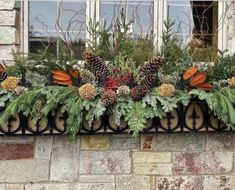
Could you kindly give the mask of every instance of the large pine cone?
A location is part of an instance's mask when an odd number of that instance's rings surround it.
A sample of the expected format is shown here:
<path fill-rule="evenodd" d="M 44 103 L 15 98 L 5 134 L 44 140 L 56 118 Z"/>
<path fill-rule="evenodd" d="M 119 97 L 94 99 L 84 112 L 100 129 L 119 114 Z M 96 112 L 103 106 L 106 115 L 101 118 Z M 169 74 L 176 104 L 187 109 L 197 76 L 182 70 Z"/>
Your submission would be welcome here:
<path fill-rule="evenodd" d="M 141 80 L 141 81 L 139 85 L 133 88 L 130 93 L 131 97 L 135 100 L 139 100 L 143 98 L 151 89 L 152 88 L 156 77 L 154 76 L 156 75 L 150 75 L 145 77 Z"/>
<path fill-rule="evenodd" d="M 102 60 L 97 56 L 94 53 L 90 52 L 86 52 L 84 55 L 84 57 L 86 61 L 86 65 L 85 65 L 87 69 L 91 71 L 95 76 L 97 81 L 100 82 L 101 82 L 105 81 L 108 76 L 110 76 L 110 72 L 104 61 Z"/>
<path fill-rule="evenodd" d="M 162 64 L 162 60 L 160 56 L 158 56 L 147 62 L 143 65 L 140 71 L 140 76 L 142 77 L 151 75 L 156 74 L 156 73 L 158 69 Z"/>

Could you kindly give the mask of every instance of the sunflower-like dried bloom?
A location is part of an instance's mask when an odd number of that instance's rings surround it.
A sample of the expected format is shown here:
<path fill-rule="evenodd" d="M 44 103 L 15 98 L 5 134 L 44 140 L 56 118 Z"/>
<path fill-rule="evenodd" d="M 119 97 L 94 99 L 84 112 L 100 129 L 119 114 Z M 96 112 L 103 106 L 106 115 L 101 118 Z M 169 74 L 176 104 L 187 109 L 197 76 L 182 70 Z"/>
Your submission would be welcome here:
<path fill-rule="evenodd" d="M 175 87 L 171 84 L 162 84 L 161 86 L 157 87 L 157 93 L 162 96 L 171 97 L 175 95 L 176 91 Z"/>
<path fill-rule="evenodd" d="M 119 86 L 117 90 L 118 97 L 119 96 L 125 96 L 129 95 L 130 91 L 130 88 L 126 85 L 121 85 L 123 86 Z"/>
<path fill-rule="evenodd" d="M 14 92 L 17 87 L 19 86 L 19 82 L 21 82 L 15 77 L 10 76 L 8 77 L 2 82 L 1 83 L 1 88 L 3 88 L 5 90 Z"/>
<path fill-rule="evenodd" d="M 97 93 L 95 85 L 94 85 L 90 83 L 87 83 L 83 85 L 79 88 L 79 94 L 81 98 L 81 99 L 86 100 L 92 100 L 96 97 Z"/>
<path fill-rule="evenodd" d="M 80 77 L 83 83 L 94 83 L 96 78 L 95 77 L 93 73 L 86 69 L 80 69 Z"/>
<path fill-rule="evenodd" d="M 235 77 L 233 77 L 227 80 L 228 84 L 232 87 L 235 87 Z"/>
<path fill-rule="evenodd" d="M 109 106 L 112 105 L 115 101 L 116 103 L 117 97 L 116 93 L 112 90 L 106 90 L 106 92 L 105 90 L 101 96 L 101 100 L 102 102 L 105 106 Z"/>

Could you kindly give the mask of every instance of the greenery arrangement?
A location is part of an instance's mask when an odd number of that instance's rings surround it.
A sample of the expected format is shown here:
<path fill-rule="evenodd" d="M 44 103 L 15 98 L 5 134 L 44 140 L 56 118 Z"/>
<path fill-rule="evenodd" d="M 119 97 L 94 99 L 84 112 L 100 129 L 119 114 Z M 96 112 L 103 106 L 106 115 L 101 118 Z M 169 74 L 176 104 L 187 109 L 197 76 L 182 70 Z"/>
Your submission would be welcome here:
<path fill-rule="evenodd" d="M 160 52 L 154 52 L 154 49 L 145 51 L 139 54 L 140 49 L 144 47 L 143 43 L 144 39 L 135 39 L 127 34 L 129 23 L 122 22 L 123 31 L 117 31 L 117 39 L 109 39 L 111 38 L 105 28 L 101 29 L 97 35 L 94 32 L 98 26 L 91 24 L 90 32 L 94 35 L 94 41 L 90 41 L 90 46 L 84 54 L 84 61 L 81 65 L 75 60 L 69 56 L 56 57 L 45 52 L 37 54 L 30 54 L 26 57 L 20 54 L 15 54 L 15 65 L 5 67 L 2 63 L 0 70 L 0 106 L 1 110 L 0 125 L 8 121 L 11 115 L 21 112 L 26 116 L 31 116 L 35 122 L 47 118 L 48 113 L 55 114 L 59 107 L 62 112 L 66 112 L 68 116 L 67 123 L 67 132 L 71 134 L 75 137 L 81 125 L 83 119 L 86 119 L 90 126 L 96 120 L 105 114 L 112 115 L 116 125 L 120 125 L 121 119 L 124 119 L 128 124 L 130 132 L 136 135 L 143 130 L 148 119 L 155 117 L 164 117 L 167 113 L 172 111 L 180 103 L 186 106 L 189 104 L 191 99 L 197 98 L 208 103 L 209 111 L 213 113 L 229 127 L 233 129 L 235 125 L 235 55 L 233 56 L 222 54 L 216 60 L 214 66 L 209 66 L 200 67 L 194 66 L 189 52 L 186 48 L 182 49 L 177 45 L 177 41 L 175 37 L 171 32 L 173 24 L 170 22 L 165 23 L 166 27 L 163 37 L 163 45 Z M 144 43 L 150 43 L 148 38 Z M 99 35 L 99 39 L 100 43 L 96 42 Z"/>

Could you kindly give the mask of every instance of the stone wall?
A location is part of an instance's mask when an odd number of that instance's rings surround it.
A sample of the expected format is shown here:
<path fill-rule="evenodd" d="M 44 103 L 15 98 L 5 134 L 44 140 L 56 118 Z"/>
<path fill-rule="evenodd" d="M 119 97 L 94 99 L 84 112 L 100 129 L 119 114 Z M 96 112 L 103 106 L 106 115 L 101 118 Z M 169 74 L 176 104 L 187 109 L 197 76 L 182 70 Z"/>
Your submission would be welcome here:
<path fill-rule="evenodd" d="M 0 0 L 0 61 L 3 60 L 13 60 L 12 51 L 17 49 L 19 42 L 19 15 L 16 10 L 16 4 L 14 0 Z"/>
<path fill-rule="evenodd" d="M 203 190 L 230 190 L 235 189 L 234 150 L 234 134 L 228 133 L 186 133 L 184 134 L 147 134 L 137 138 L 133 138 L 128 135 L 106 135 L 84 136 L 79 137 L 76 142 L 71 142 L 68 136 L 58 136 L 52 137 L 48 136 L 40 137 L 0 137 L 0 190 Z"/>

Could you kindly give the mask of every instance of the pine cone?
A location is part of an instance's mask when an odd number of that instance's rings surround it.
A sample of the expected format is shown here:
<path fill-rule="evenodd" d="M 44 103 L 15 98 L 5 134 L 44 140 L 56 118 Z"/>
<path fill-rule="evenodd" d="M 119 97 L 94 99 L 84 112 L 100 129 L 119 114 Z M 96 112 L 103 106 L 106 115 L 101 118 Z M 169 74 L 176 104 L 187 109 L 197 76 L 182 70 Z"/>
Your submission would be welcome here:
<path fill-rule="evenodd" d="M 89 71 L 90 70 L 84 69 L 80 69 L 80 77 L 83 83 L 91 83 L 95 82 L 95 78 L 94 74 Z"/>
<path fill-rule="evenodd" d="M 86 52 L 84 55 L 84 57 L 86 61 L 86 65 L 87 69 L 91 71 L 95 76 L 97 81 L 99 82 L 103 82 L 110 74 L 108 67 L 106 65 L 103 60 L 102 60 L 94 54 L 91 52 Z"/>
<path fill-rule="evenodd" d="M 144 77 L 141 81 L 139 85 L 133 88 L 130 93 L 132 98 L 135 100 L 139 100 L 143 98 L 151 89 L 152 88 L 156 77 L 154 76 L 156 75 L 150 75 L 145 77 Z"/>
<path fill-rule="evenodd" d="M 106 90 L 106 92 L 105 90 L 101 96 L 101 100 L 102 102 L 105 106 L 109 106 L 112 105 L 115 101 L 116 103 L 117 97 L 116 93 L 112 90 Z"/>
<path fill-rule="evenodd" d="M 143 65 L 140 71 L 140 76 L 142 77 L 152 75 L 156 73 L 158 68 L 162 65 L 162 58 L 161 60 L 160 56 L 158 56 L 147 62 Z"/>
<path fill-rule="evenodd" d="M 171 84 L 163 84 L 157 88 L 157 93 L 162 96 L 171 97 L 175 95 L 176 91 L 175 87 Z"/>
<path fill-rule="evenodd" d="M 6 72 L 2 71 L 4 72 L 0 72 L 0 82 L 4 81 L 7 77 L 8 76 Z"/>
<path fill-rule="evenodd" d="M 93 84 L 89 83 L 87 83 L 83 85 L 79 88 L 79 94 L 81 98 L 81 99 L 86 100 L 93 100 L 97 94 L 96 88 Z"/>

